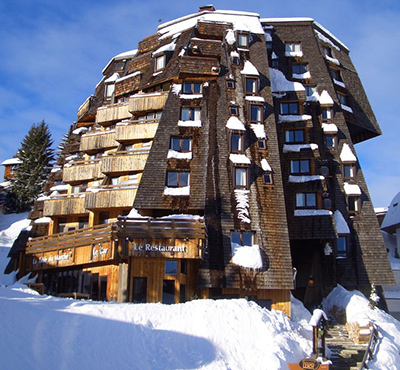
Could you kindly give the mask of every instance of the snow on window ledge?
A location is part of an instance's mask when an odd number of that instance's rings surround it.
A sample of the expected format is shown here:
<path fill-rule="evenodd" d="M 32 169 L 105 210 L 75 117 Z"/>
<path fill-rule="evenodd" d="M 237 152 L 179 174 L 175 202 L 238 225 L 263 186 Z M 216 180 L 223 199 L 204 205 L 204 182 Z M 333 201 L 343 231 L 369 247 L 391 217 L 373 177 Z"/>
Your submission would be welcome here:
<path fill-rule="evenodd" d="M 193 120 L 183 121 L 179 120 L 178 122 L 178 126 L 181 127 L 201 127 L 202 125 L 201 121 L 199 120 Z"/>
<path fill-rule="evenodd" d="M 327 55 L 325 55 L 325 58 L 332 63 L 338 66 L 340 66 L 340 64 L 339 60 L 338 60 L 335 58 L 331 57 Z"/>
<path fill-rule="evenodd" d="M 286 51 L 285 54 L 286 57 L 301 57 L 303 56 L 303 52 L 301 51 Z"/>
<path fill-rule="evenodd" d="M 235 164 L 241 164 L 250 165 L 251 163 L 250 159 L 243 154 L 235 154 L 231 153 L 229 157 L 230 161 Z"/>
<path fill-rule="evenodd" d="M 292 77 L 295 79 L 310 79 L 311 77 L 311 75 L 309 71 L 307 71 L 307 72 L 299 74 L 295 73 L 292 74 Z"/>
<path fill-rule="evenodd" d="M 325 179 L 325 177 L 321 175 L 300 176 L 295 176 L 291 175 L 289 177 L 289 182 L 294 183 L 301 183 L 315 181 L 321 181 Z"/>
<path fill-rule="evenodd" d="M 258 245 L 246 246 L 242 246 L 235 243 L 231 243 L 232 263 L 239 266 L 252 269 L 260 269 L 263 267 L 260 249 Z"/>
<path fill-rule="evenodd" d="M 346 105 L 342 104 L 341 103 L 341 108 L 346 111 L 350 113 L 354 113 L 353 112 L 352 108 Z"/>
<path fill-rule="evenodd" d="M 294 216 L 307 216 L 305 217 L 314 216 L 331 216 L 333 211 L 321 209 L 300 209 L 294 211 Z"/>
<path fill-rule="evenodd" d="M 184 187 L 164 187 L 164 195 L 169 196 L 189 196 L 190 194 L 190 186 L 186 186 Z"/>
<path fill-rule="evenodd" d="M 337 126 L 333 123 L 322 123 L 322 127 L 324 134 L 337 134 L 338 130 Z"/>
<path fill-rule="evenodd" d="M 300 150 L 305 149 L 317 150 L 318 149 L 318 145 L 313 143 L 311 144 L 285 144 L 283 147 L 283 153 L 298 152 L 300 152 Z"/>
<path fill-rule="evenodd" d="M 245 100 L 246 99 L 248 101 L 263 102 L 265 102 L 265 99 L 263 97 L 257 96 L 246 96 Z"/>
<path fill-rule="evenodd" d="M 179 159 L 184 159 L 191 160 L 192 158 L 192 152 L 180 152 L 170 149 L 168 152 L 167 157 L 168 159 L 172 158 Z"/>
<path fill-rule="evenodd" d="M 203 95 L 201 94 L 181 94 L 180 97 L 182 99 L 189 99 L 187 100 L 194 99 L 199 99 L 203 98 Z"/>
<path fill-rule="evenodd" d="M 336 80 L 337 79 L 333 79 L 333 80 L 335 84 L 344 88 L 346 88 L 346 86 L 345 86 L 344 82 Z"/>
<path fill-rule="evenodd" d="M 284 122 L 293 122 L 310 120 L 312 119 L 311 115 L 279 115 L 278 121 L 279 123 Z"/>

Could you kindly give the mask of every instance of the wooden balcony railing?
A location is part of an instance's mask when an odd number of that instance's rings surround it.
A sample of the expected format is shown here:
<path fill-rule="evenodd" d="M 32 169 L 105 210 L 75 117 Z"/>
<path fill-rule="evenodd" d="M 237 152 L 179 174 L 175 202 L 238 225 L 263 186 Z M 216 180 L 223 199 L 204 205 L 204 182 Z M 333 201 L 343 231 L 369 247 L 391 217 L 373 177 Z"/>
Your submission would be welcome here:
<path fill-rule="evenodd" d="M 104 107 L 98 108 L 96 116 L 96 123 L 101 124 L 113 122 L 117 122 L 122 120 L 130 118 L 132 114 L 128 111 L 129 105 L 128 101 L 125 103 L 120 103 L 114 104 Z"/>
<path fill-rule="evenodd" d="M 136 194 L 138 185 L 123 185 L 117 186 L 112 185 L 108 186 L 104 186 L 96 188 L 94 192 L 86 192 L 84 208 L 92 210 L 95 209 L 118 208 L 128 207 L 132 207 Z"/>
<path fill-rule="evenodd" d="M 46 216 L 64 215 L 77 214 L 85 214 L 89 212 L 84 207 L 85 201 L 85 193 L 75 193 L 73 194 L 63 194 L 53 198 L 54 199 L 45 200 L 44 203 L 43 215 Z"/>
<path fill-rule="evenodd" d="M 135 140 L 153 139 L 157 130 L 158 126 L 159 120 L 141 120 L 139 121 L 132 121 L 128 124 L 124 125 L 118 125 L 117 123 L 116 130 L 115 139 L 119 142 L 125 142 Z"/>
<path fill-rule="evenodd" d="M 81 181 L 85 181 L 104 177 L 101 172 L 101 159 L 95 159 L 97 160 L 80 161 L 76 161 L 71 163 L 64 166 L 63 171 L 63 180 L 65 183 L 72 182 Z"/>
<path fill-rule="evenodd" d="M 91 94 L 79 108 L 77 114 L 77 122 L 94 120 L 95 114 L 95 106 L 94 108 L 95 96 Z"/>
<path fill-rule="evenodd" d="M 86 134 L 81 136 L 80 151 L 85 152 L 113 148 L 118 146 L 118 142 L 115 139 L 115 130 L 108 131 L 101 131 L 99 132 Z"/>
<path fill-rule="evenodd" d="M 143 171 L 147 160 L 148 154 L 148 150 L 146 151 L 139 151 L 121 152 L 117 152 L 115 155 L 103 157 L 101 167 L 101 172 L 105 174 L 115 174 L 133 171 Z"/>
<path fill-rule="evenodd" d="M 129 111 L 133 114 L 161 110 L 164 108 L 166 102 L 168 97 L 168 93 L 151 93 L 149 94 L 137 94 L 131 97 L 129 101 Z"/>
<path fill-rule="evenodd" d="M 42 269 L 81 264 L 106 261 L 113 259 L 115 255 L 114 240 L 115 242 L 115 234 L 112 223 L 104 225 L 100 225 L 90 228 L 86 228 L 42 237 L 34 238 L 28 241 L 26 251 L 27 265 L 33 270 Z"/>

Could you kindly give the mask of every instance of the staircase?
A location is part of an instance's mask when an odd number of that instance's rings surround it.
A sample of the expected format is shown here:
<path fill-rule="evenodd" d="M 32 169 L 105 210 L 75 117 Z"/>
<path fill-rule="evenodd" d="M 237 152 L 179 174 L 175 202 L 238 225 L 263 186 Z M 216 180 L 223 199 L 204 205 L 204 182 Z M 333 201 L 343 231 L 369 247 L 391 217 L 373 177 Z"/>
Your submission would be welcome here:
<path fill-rule="evenodd" d="M 329 320 L 327 333 L 325 338 L 326 344 L 331 351 L 331 355 L 330 359 L 332 362 L 334 370 L 357 370 L 360 368 L 367 345 L 358 345 L 353 343 L 353 342 L 349 337 L 345 326 L 339 324 L 333 320 Z"/>

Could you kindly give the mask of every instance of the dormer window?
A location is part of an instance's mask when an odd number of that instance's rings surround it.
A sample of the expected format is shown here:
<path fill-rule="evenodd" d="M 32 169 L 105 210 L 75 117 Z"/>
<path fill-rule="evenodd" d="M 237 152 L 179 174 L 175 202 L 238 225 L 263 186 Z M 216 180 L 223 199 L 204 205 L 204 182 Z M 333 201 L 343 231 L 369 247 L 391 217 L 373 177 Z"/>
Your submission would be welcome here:
<path fill-rule="evenodd" d="M 105 85 L 105 98 L 108 100 L 110 100 L 112 97 L 114 93 L 115 88 L 115 84 L 114 83 L 110 83 Z"/>
<path fill-rule="evenodd" d="M 167 174 L 167 186 L 170 187 L 185 187 L 189 185 L 189 176 L 190 176 L 189 172 L 169 171 Z"/>
<path fill-rule="evenodd" d="M 297 193 L 296 196 L 296 208 L 317 208 L 317 193 L 312 192 L 310 193 Z"/>
<path fill-rule="evenodd" d="M 354 180 L 356 171 L 355 165 L 353 164 L 343 164 L 343 179 L 345 182 L 349 182 Z"/>
<path fill-rule="evenodd" d="M 233 90 L 231 89 L 235 89 L 235 81 L 233 80 L 229 80 L 225 81 L 227 82 L 227 88 Z"/>
<path fill-rule="evenodd" d="M 339 100 L 341 105 L 345 105 L 346 106 L 348 105 L 347 96 L 343 94 L 338 93 L 338 98 Z"/>
<path fill-rule="evenodd" d="M 236 116 L 238 116 L 239 112 L 238 111 L 238 107 L 236 106 L 230 106 L 230 114 Z"/>
<path fill-rule="evenodd" d="M 239 48 L 248 48 L 249 46 L 249 34 L 243 33 L 238 33 L 237 38 L 237 44 Z"/>
<path fill-rule="evenodd" d="M 293 42 L 289 43 L 285 43 L 285 56 L 292 57 L 302 57 L 303 55 L 303 53 L 301 49 L 301 44 L 298 42 Z"/>
<path fill-rule="evenodd" d="M 299 114 L 299 106 L 297 102 L 286 102 L 280 104 L 280 114 L 283 115 L 295 115 Z"/>
<path fill-rule="evenodd" d="M 343 82 L 343 79 L 342 79 L 340 71 L 336 69 L 331 69 L 331 75 L 334 80 L 339 82 Z"/>
<path fill-rule="evenodd" d="M 198 82 L 184 82 L 183 85 L 182 92 L 185 94 L 201 94 L 202 92 L 202 83 Z"/>
<path fill-rule="evenodd" d="M 330 121 L 332 118 L 332 108 L 330 107 L 322 107 L 321 110 L 322 120 L 325 122 Z"/>
<path fill-rule="evenodd" d="M 230 152 L 233 153 L 243 153 L 243 143 L 244 135 L 240 133 L 231 133 L 230 148 Z"/>
<path fill-rule="evenodd" d="M 258 91 L 258 78 L 248 78 L 250 77 L 246 78 L 246 94 L 249 95 L 253 95 L 257 93 Z"/>
<path fill-rule="evenodd" d="M 256 105 L 252 104 L 250 107 L 250 119 L 251 123 L 261 123 L 262 121 L 262 106 L 260 105 Z"/>
<path fill-rule="evenodd" d="M 332 54 L 331 48 L 327 47 L 324 47 L 323 49 L 324 55 L 329 57 L 331 58 L 333 57 Z"/>
<path fill-rule="evenodd" d="M 191 138 L 187 137 L 173 137 L 172 136 L 171 141 L 170 149 L 175 151 L 178 152 L 184 153 L 192 151 L 191 150 Z"/>
<path fill-rule="evenodd" d="M 155 72 L 159 72 L 165 69 L 166 63 L 166 54 L 158 56 L 155 59 Z"/>

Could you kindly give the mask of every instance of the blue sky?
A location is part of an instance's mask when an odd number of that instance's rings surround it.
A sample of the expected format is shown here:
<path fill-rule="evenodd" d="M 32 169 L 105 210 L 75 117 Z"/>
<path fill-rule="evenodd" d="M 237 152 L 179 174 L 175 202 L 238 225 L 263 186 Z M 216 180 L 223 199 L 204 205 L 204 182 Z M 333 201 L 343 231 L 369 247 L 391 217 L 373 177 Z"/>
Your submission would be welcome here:
<path fill-rule="evenodd" d="M 92 92 L 102 76 L 101 71 L 113 56 L 127 50 L 135 49 L 141 39 L 155 32 L 159 24 L 197 11 L 198 6 L 208 3 L 195 3 L 181 0 L 159 1 L 115 0 L 111 2 L 103 0 L 71 0 L 65 1 L 43 0 L 1 0 L 0 9 L 0 124 L 3 129 L 0 138 L 0 162 L 13 156 L 31 125 L 44 119 L 49 125 L 56 146 L 75 118 L 77 109 Z M 400 82 L 400 53 L 397 49 L 400 38 L 400 2 L 396 0 L 365 1 L 361 0 L 315 0 L 245 1 L 213 1 L 215 8 L 257 12 L 263 17 L 290 17 L 297 16 L 312 17 L 328 29 L 349 47 L 352 60 L 359 74 L 383 133 L 380 137 L 356 145 L 357 153 L 375 206 L 387 206 L 400 189 L 400 163 L 398 156 L 399 115 L 397 111 L 397 86 Z"/>

